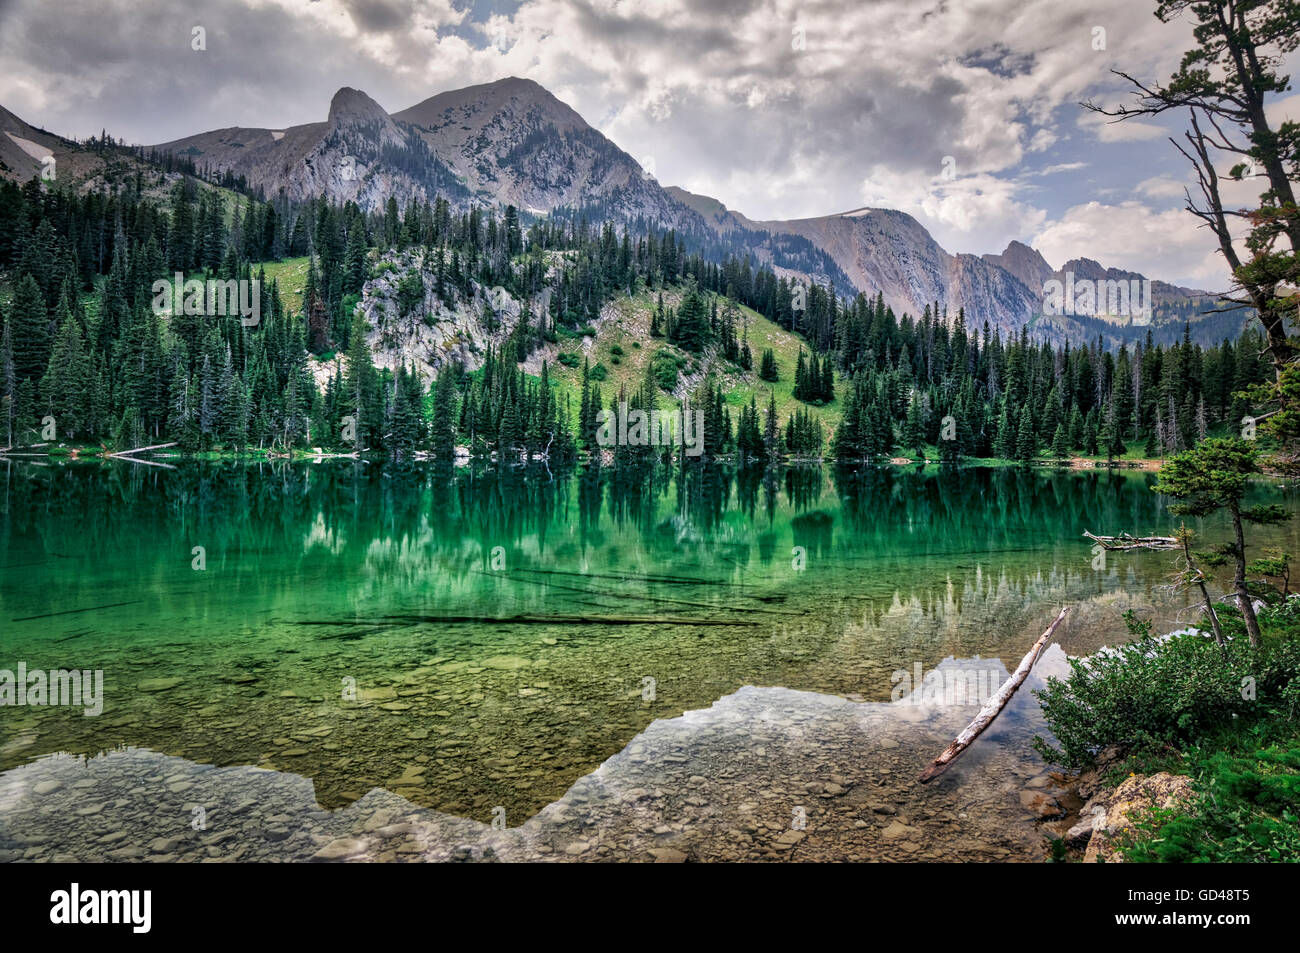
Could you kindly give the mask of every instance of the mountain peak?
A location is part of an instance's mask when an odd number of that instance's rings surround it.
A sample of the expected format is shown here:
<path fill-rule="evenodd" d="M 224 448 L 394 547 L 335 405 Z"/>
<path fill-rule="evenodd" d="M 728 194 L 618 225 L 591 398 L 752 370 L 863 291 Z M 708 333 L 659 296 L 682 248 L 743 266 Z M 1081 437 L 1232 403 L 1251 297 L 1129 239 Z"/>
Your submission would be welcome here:
<path fill-rule="evenodd" d="M 536 81 L 523 77 L 509 76 L 485 85 L 490 87 L 509 88 L 539 92 L 548 96 L 553 95 Z"/>
<path fill-rule="evenodd" d="M 1000 267 L 1015 277 L 1031 290 L 1041 288 L 1043 283 L 1054 275 L 1055 271 L 1037 250 L 1026 244 L 1012 239 L 1000 255 L 987 254 L 981 257 L 986 261 Z"/>
<path fill-rule="evenodd" d="M 559 132 L 590 128 L 584 120 L 570 107 L 533 80 L 511 76 L 488 83 L 439 93 L 407 109 L 393 114 L 394 119 L 432 129 L 466 126 L 476 131 L 488 122 L 512 123 L 522 116 L 527 116 L 531 125 L 546 124 L 554 125 Z"/>
<path fill-rule="evenodd" d="M 377 119 L 388 120 L 388 115 L 383 108 L 363 91 L 346 86 L 339 89 L 334 95 L 331 101 L 328 120 L 331 126 L 336 126 L 343 122 L 358 121 L 368 121 Z"/>

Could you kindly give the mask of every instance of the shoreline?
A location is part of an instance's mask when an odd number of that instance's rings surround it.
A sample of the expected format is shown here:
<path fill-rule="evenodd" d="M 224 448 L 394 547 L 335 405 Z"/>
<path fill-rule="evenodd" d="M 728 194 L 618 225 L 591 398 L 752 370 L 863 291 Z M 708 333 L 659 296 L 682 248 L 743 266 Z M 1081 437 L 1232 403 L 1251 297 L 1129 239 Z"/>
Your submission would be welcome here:
<path fill-rule="evenodd" d="M 962 457 L 953 461 L 929 458 L 889 457 L 848 461 L 839 461 L 831 457 L 798 456 L 783 459 L 779 465 L 791 468 L 832 466 L 859 467 L 957 466 L 964 467 L 1026 468 L 1060 470 L 1126 470 L 1157 471 L 1166 461 L 1162 458 L 1128 458 L 1109 461 L 1103 458 L 1073 457 L 1066 459 L 1042 458 L 1027 462 L 998 458 Z M 227 462 L 281 460 L 296 462 L 349 459 L 360 462 L 392 463 L 386 456 L 367 456 L 368 451 L 291 450 L 286 452 L 259 448 L 241 452 L 221 451 L 179 451 L 169 448 L 165 450 L 149 449 L 149 456 L 160 460 L 194 462 Z M 146 449 L 110 450 L 104 447 L 60 446 L 51 450 L 42 449 L 46 443 L 0 449 L 0 459 L 107 460 L 121 459 L 145 462 L 134 456 Z M 459 446 L 451 466 L 462 467 L 477 463 L 492 465 L 501 463 L 496 454 L 472 456 Z M 524 460 L 521 452 L 519 463 L 510 465 L 547 464 L 548 459 L 540 454 Z M 422 450 L 406 462 L 436 463 L 435 457 Z M 731 466 L 737 466 L 733 453 L 706 462 Z M 575 463 L 591 463 L 592 456 L 581 451 Z M 605 465 L 612 465 L 613 453 L 604 450 L 601 455 Z"/>

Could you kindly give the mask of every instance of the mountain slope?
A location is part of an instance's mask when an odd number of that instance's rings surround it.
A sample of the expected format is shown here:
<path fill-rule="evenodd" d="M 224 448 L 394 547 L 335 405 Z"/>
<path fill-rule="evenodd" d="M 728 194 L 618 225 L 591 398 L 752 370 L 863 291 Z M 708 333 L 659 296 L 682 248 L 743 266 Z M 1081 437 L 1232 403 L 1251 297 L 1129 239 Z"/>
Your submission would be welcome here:
<path fill-rule="evenodd" d="M 510 77 L 493 83 L 442 93 L 395 114 L 393 118 L 417 132 L 433 153 L 447 163 L 475 194 L 540 215 L 562 207 L 595 207 L 625 221 L 641 217 L 675 228 L 704 228 L 704 223 L 693 211 L 673 199 L 634 159 L 589 125 L 576 112 L 533 81 Z"/>
<path fill-rule="evenodd" d="M 1056 279 L 1128 281 L 1145 277 L 1080 258 L 1055 269 L 1032 247 L 1013 241 L 1001 254 L 949 254 L 915 218 L 901 211 L 871 208 L 796 220 L 755 221 L 710 197 L 659 184 L 631 157 L 538 83 L 514 77 L 441 93 L 391 115 L 365 93 L 345 86 L 334 95 L 326 120 L 282 129 L 232 127 L 193 135 L 151 148 L 192 159 L 198 168 L 233 173 L 270 197 L 282 192 L 295 202 L 319 196 L 377 211 L 392 197 L 401 207 L 413 199 L 445 198 L 457 209 L 511 204 L 533 215 L 582 213 L 590 222 L 645 223 L 676 229 L 691 248 L 716 261 L 727 255 L 744 256 L 788 279 L 832 285 L 841 296 L 881 294 L 897 314 L 919 315 L 928 304 L 953 315 L 963 307 L 972 326 L 985 322 L 1007 334 L 1031 322 L 1049 336 L 1067 340 L 1132 339 L 1146 331 L 1127 326 L 1128 318 L 1044 317 L 1044 283 Z M 1152 281 L 1157 338 L 1181 334 L 1183 320 L 1194 321 L 1197 339 L 1212 340 L 1231 330 L 1223 316 L 1201 324 L 1201 292 Z M 40 169 L 36 153 L 64 142 L 0 109 L 0 172 L 23 181 Z M 83 161 L 86 175 L 103 166 L 64 143 L 70 170 Z"/>

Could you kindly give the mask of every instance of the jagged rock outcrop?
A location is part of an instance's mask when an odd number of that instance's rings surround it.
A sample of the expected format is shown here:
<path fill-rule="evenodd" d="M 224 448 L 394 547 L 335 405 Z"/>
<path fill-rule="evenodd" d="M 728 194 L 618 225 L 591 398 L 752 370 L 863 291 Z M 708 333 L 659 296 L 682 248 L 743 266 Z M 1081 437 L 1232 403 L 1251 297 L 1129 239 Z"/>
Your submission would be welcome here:
<path fill-rule="evenodd" d="M 642 165 L 585 122 L 580 115 L 534 81 L 510 77 L 496 82 L 442 93 L 395 114 L 393 118 L 415 129 L 433 153 L 441 157 L 475 194 L 537 214 L 563 207 L 592 207 L 612 217 L 629 220 L 641 217 L 675 228 L 704 228 L 704 223 L 694 211 L 671 197 Z"/>
<path fill-rule="evenodd" d="M 489 288 L 473 281 L 469 297 L 453 294 L 451 304 L 442 300 L 435 292 L 435 276 L 415 251 L 385 257 L 375 276 L 365 283 L 360 305 L 370 330 L 366 340 L 376 365 L 394 370 L 402 365 L 414 370 L 428 385 L 439 370 L 455 363 L 471 371 L 481 365 L 489 347 L 500 347 L 518 321 L 523 303 L 501 288 Z M 424 291 L 419 302 L 404 302 L 398 288 L 403 277 L 419 275 Z"/>

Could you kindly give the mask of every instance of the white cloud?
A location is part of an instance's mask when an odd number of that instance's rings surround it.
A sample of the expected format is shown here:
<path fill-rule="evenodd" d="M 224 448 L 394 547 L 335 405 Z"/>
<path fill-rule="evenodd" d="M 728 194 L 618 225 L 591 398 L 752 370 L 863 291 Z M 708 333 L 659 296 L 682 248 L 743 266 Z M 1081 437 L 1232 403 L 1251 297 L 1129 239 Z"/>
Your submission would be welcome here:
<path fill-rule="evenodd" d="M 354 85 L 394 112 L 447 89 L 518 75 L 537 80 L 633 156 L 655 156 L 658 181 L 711 195 L 755 219 L 809 217 L 868 203 L 899 208 L 915 215 L 952 251 L 993 251 L 1035 233 L 1106 261 L 1107 247 L 1129 258 L 1117 264 L 1149 270 L 1169 261 L 1189 274 L 1209 272 L 1187 255 L 1214 247 L 1189 215 L 1168 216 L 1179 159 L 1161 138 L 1169 133 L 1159 122 L 1106 123 L 1077 104 L 1091 98 L 1115 106 L 1130 94 L 1110 69 L 1167 77 L 1192 39 L 1185 21 L 1162 26 L 1144 3 L 1104 0 L 1082 7 L 1053 0 L 948 0 L 939 6 L 906 0 L 636 0 L 528 0 L 474 22 L 474 5 L 454 0 L 206 0 L 187 15 L 168 0 L 79 0 L 75 17 L 38 0 L 10 0 L 0 14 L 0 102 L 30 121 L 76 136 L 108 129 L 133 141 L 155 142 L 229 125 L 284 126 L 321 120 L 334 89 Z M 1178 252 L 1151 253 L 1108 234 L 1075 237 L 1091 198 L 1141 196 L 1143 205 L 1106 198 L 1124 216 L 1168 223 Z M 187 51 L 189 20 L 210 26 L 206 58 Z M 956 180 L 940 179 L 944 156 L 955 159 Z M 1097 26 L 1105 28 L 1108 50 L 1093 49 Z M 1296 112 L 1300 97 L 1292 97 L 1276 110 Z M 1134 167 L 1147 178 L 1133 190 Z"/>
<path fill-rule="evenodd" d="M 1059 218 L 1045 225 L 1029 242 L 1056 268 L 1072 258 L 1087 257 L 1109 266 L 1131 269 L 1178 284 L 1218 291 L 1226 290 L 1230 277 L 1227 266 L 1207 232 L 1196 228 L 1196 218 L 1180 208 L 1157 212 L 1141 202 L 1128 201 L 1113 205 L 1093 201 L 1070 208 Z"/>
<path fill-rule="evenodd" d="M 1159 199 L 1178 199 L 1184 197 L 1184 191 L 1189 183 L 1169 176 L 1155 176 L 1143 180 L 1134 187 L 1134 192 L 1144 197 Z"/>
<path fill-rule="evenodd" d="M 1065 172 L 1073 171 L 1087 167 L 1087 163 L 1080 161 L 1074 161 L 1047 166 L 1032 173 L 1039 177 L 1053 175 Z"/>

